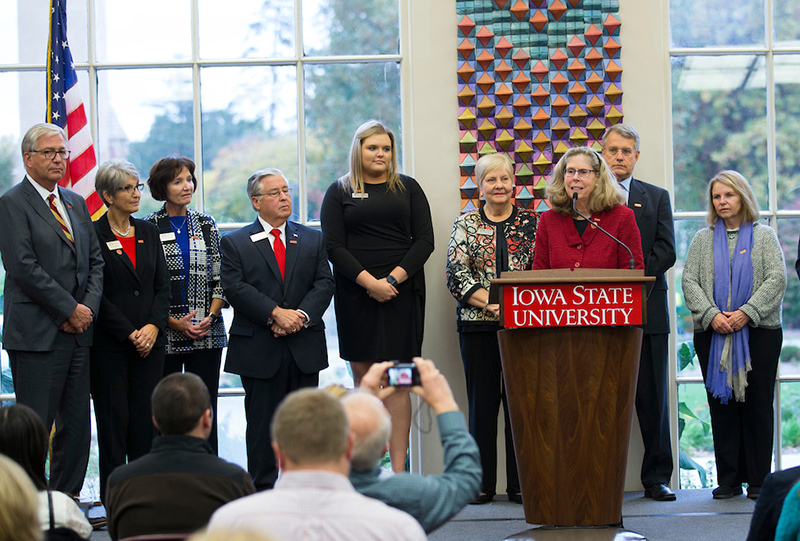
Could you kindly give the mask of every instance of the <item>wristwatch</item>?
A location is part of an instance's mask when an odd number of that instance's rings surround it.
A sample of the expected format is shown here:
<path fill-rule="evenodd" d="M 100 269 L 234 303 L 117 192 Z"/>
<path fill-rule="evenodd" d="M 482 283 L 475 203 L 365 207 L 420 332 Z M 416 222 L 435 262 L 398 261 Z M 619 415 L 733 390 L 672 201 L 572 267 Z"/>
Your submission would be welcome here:
<path fill-rule="evenodd" d="M 208 316 L 211 320 L 212 324 L 216 322 L 220 317 L 220 315 L 212 312 L 209 312 Z"/>
<path fill-rule="evenodd" d="M 387 282 L 394 287 L 397 287 L 398 283 L 396 279 L 390 274 L 386 276 L 386 278 Z"/>

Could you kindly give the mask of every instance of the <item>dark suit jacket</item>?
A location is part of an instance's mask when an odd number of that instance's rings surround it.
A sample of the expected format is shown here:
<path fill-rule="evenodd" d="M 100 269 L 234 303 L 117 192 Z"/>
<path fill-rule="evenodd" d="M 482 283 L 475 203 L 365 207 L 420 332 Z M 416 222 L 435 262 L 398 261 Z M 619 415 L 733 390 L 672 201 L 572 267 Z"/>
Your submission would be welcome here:
<path fill-rule="evenodd" d="M 105 263 L 104 286 L 100 314 L 96 322 L 94 350 L 111 351 L 121 351 L 133 346 L 128 337 L 131 333 L 147 324 L 153 324 L 160 329 L 155 347 L 164 346 L 166 342 L 165 330 L 170 304 L 169 275 L 160 241 L 157 226 L 144 220 L 131 219 L 135 227 L 136 249 L 136 269 L 123 250 L 110 250 L 107 244 L 118 240 L 111 229 L 106 214 L 94 223 Z"/>
<path fill-rule="evenodd" d="M 647 302 L 647 323 L 644 327 L 645 334 L 666 334 L 670 333 L 667 292 L 668 288 L 664 274 L 673 266 L 676 260 L 672 211 L 667 190 L 635 179 L 631 181 L 628 205 L 634 212 L 636 221 L 640 232 L 645 265 L 645 275 L 656 277 L 656 281 Z"/>
<path fill-rule="evenodd" d="M 29 351 L 53 351 L 59 331 L 58 327 L 73 313 L 79 302 L 85 305 L 98 315 L 103 285 L 103 263 L 97 238 L 84 199 L 70 190 L 57 187 L 70 222 L 75 243 L 69 241 L 46 203 L 27 178 L 0 196 L 0 250 L 6 272 L 4 306 L 3 347 L 10 350 Z M 74 335 L 78 344 L 85 347 L 91 346 L 93 326 L 84 332 Z"/>
<path fill-rule="evenodd" d="M 752 517 L 747 541 L 770 541 L 774 540 L 777 526 L 785 499 L 791 489 L 800 478 L 800 466 L 766 475 L 761 487 Z"/>
<path fill-rule="evenodd" d="M 235 308 L 224 371 L 248 377 L 268 379 L 275 375 L 279 368 L 282 356 L 288 351 L 302 372 L 309 374 L 320 371 L 328 366 L 324 327 L 322 317 L 333 295 L 334 285 L 322 235 L 319 231 L 291 222 L 286 225 L 286 255 L 285 284 L 282 279 L 269 239 L 265 237 L 253 243 L 251 236 L 264 232 L 261 223 L 257 220 L 250 225 L 222 237 L 221 241 L 222 263 L 221 280 L 226 299 Z M 306 313 L 314 324 L 286 337 L 275 338 L 269 324 L 270 315 L 276 306 L 287 309 L 300 309 Z"/>

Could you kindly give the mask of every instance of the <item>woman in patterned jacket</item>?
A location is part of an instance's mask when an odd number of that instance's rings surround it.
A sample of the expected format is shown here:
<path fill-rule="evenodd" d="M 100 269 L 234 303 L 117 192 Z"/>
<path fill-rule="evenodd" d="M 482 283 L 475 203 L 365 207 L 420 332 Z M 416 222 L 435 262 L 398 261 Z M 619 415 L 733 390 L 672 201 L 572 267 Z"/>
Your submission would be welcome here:
<path fill-rule="evenodd" d="M 483 504 L 492 501 L 496 490 L 497 450 L 497 421 L 500 402 L 504 407 L 507 492 L 510 500 L 521 504 L 520 488 L 502 374 L 497 332 L 502 328 L 499 319 L 500 305 L 489 303 L 490 280 L 507 271 L 532 270 L 538 213 L 515 206 L 512 200 L 514 189 L 513 164 L 505 154 L 489 154 L 477 161 L 476 178 L 486 203 L 482 208 L 459 216 L 455 221 L 449 245 L 446 276 L 449 290 L 457 300 L 457 320 L 462 358 L 465 370 L 469 405 L 469 429 L 479 446 L 483 471 L 482 490 L 473 504 Z"/>
<path fill-rule="evenodd" d="M 145 219 L 157 225 L 170 276 L 171 303 L 168 322 L 164 375 L 185 370 L 199 375 L 209 389 L 212 407 L 216 410 L 222 349 L 228 344 L 221 312 L 225 302 L 220 281 L 221 261 L 218 230 L 213 217 L 188 208 L 197 185 L 194 162 L 187 157 L 166 157 L 155 163 L 150 171 L 148 186 L 154 199 L 166 202 L 162 208 Z M 208 440 L 216 453 L 217 449 L 217 423 L 215 414 L 212 423 L 212 431 Z"/>

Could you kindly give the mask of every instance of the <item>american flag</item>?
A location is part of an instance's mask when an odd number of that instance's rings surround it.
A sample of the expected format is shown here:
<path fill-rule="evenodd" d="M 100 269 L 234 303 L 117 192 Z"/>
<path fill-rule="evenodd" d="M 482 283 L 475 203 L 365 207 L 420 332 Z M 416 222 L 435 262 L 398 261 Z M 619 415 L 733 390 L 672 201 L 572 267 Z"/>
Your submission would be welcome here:
<path fill-rule="evenodd" d="M 94 219 L 104 214 L 105 208 L 94 187 L 97 162 L 89 125 L 80 92 L 67 37 L 66 10 L 66 0 L 51 0 L 50 27 L 47 62 L 47 121 L 60 126 L 66 131 L 71 155 L 65 175 L 59 182 L 60 185 L 71 189 L 85 198 L 90 213 Z"/>

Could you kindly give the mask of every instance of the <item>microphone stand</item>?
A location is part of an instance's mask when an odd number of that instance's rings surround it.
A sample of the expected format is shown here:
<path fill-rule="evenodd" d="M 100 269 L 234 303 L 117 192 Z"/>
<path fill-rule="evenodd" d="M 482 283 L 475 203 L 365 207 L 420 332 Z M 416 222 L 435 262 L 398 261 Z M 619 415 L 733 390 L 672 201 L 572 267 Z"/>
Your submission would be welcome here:
<path fill-rule="evenodd" d="M 583 218 L 596 227 L 606 235 L 623 247 L 628 251 L 630 258 L 630 269 L 633 270 L 635 269 L 635 263 L 634 258 L 631 251 L 628 246 L 618 239 L 612 235 L 598 224 L 582 214 L 577 210 L 576 203 L 579 195 L 575 192 L 573 192 L 572 203 L 573 211 L 578 215 Z"/>

